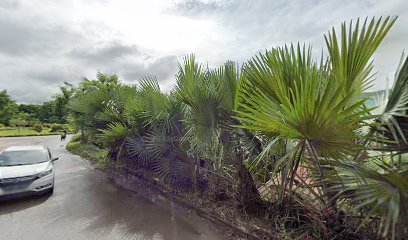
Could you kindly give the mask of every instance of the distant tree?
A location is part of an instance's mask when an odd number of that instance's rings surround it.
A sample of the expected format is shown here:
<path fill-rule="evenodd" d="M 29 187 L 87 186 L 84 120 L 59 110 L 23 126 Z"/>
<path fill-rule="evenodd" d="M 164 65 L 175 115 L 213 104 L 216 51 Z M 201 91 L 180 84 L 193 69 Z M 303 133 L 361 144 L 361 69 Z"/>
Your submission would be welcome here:
<path fill-rule="evenodd" d="M 42 105 L 36 104 L 21 104 L 19 105 L 18 106 L 18 113 L 21 113 L 28 114 L 28 118 L 25 119 L 29 122 L 29 126 L 32 126 L 39 121 L 39 110 L 41 106 Z"/>
<path fill-rule="evenodd" d="M 64 82 L 64 86 L 60 86 L 60 93 L 54 96 L 54 114 L 56 118 L 58 123 L 66 123 L 68 114 L 67 107 L 69 100 L 73 94 L 75 90 L 74 86 L 68 82 Z"/>
<path fill-rule="evenodd" d="M 22 112 L 26 113 L 30 115 L 30 118 L 34 119 L 38 119 L 39 115 L 39 111 L 41 107 L 41 105 L 37 104 L 20 104 L 18 107 L 18 112 Z"/>
<path fill-rule="evenodd" d="M 22 112 L 18 112 L 20 113 L 15 113 L 10 120 L 10 125 L 20 127 L 26 127 L 30 125 L 30 115 L 26 113 Z"/>
<path fill-rule="evenodd" d="M 53 115 L 54 109 L 54 102 L 50 101 L 49 102 L 45 102 L 41 105 L 40 106 L 38 118 L 40 122 L 50 123 L 50 120 Z"/>
<path fill-rule="evenodd" d="M 109 75 L 98 72 L 97 75 L 97 79 L 93 80 L 90 80 L 86 78 L 83 78 L 81 82 L 79 84 L 77 89 L 76 90 L 76 95 L 84 93 L 95 90 L 108 90 L 116 87 L 120 85 L 118 76 L 115 74 Z"/>
<path fill-rule="evenodd" d="M 11 126 L 15 126 L 19 128 L 28 126 L 28 121 L 21 118 L 13 118 L 9 120 L 9 125 Z"/>
<path fill-rule="evenodd" d="M 60 121 L 57 116 L 53 115 L 52 115 L 48 122 L 51 123 L 52 123 L 56 124 L 60 122 Z"/>
<path fill-rule="evenodd" d="M 8 90 L 4 90 L 0 92 L 0 123 L 5 125 L 9 125 L 10 124 L 10 120 L 15 112 L 17 112 L 17 105 L 10 97 L 7 91 Z"/>
<path fill-rule="evenodd" d="M 41 104 L 17 104 L 9 95 L 6 90 L 0 91 L 0 124 L 7 125 L 24 126 L 22 125 L 32 126 L 38 122 L 41 123 L 57 123 L 62 124 L 67 123 L 68 112 L 67 107 L 70 98 L 77 90 L 73 85 L 65 81 L 64 84 L 58 88 L 61 90 L 55 95 L 51 101 L 44 102 Z M 82 86 L 85 88 L 91 88 L 91 86 L 96 88 L 101 87 L 108 87 L 108 85 L 117 84 L 117 77 L 113 75 L 111 76 L 106 76 L 100 73 L 97 77 L 101 80 L 89 80 Z M 9 122 L 13 119 L 12 123 Z"/>

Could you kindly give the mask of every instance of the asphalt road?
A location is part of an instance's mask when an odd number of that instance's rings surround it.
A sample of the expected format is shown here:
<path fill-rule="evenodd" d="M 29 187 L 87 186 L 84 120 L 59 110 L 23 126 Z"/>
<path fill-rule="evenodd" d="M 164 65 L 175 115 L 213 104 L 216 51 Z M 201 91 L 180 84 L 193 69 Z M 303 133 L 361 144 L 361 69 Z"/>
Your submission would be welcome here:
<path fill-rule="evenodd" d="M 30 197 L 11 201 L 0 202 L 0 239 L 9 240 L 32 240 L 39 239 L 43 240 L 54 239 L 59 240 L 70 239 L 74 240 L 89 239 L 108 240 L 123 239 L 185 240 L 206 239 L 222 239 L 222 237 L 205 222 L 197 217 L 174 208 L 166 209 L 133 193 L 119 187 L 101 173 L 92 169 L 87 161 L 69 153 L 65 149 L 65 142 L 61 142 L 58 136 L 45 136 L 43 137 L 28 137 L 0 138 L 0 151 L 8 146 L 19 145 L 39 144 L 46 145 L 50 148 L 54 156 L 59 156 L 59 160 L 55 162 L 56 172 L 55 193 L 51 196 Z"/>

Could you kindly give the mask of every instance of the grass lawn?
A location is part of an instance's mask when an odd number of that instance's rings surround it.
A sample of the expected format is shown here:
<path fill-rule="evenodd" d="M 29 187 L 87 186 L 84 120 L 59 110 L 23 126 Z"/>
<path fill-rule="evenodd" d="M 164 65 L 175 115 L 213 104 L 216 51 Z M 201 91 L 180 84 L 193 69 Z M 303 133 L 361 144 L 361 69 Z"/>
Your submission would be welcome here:
<path fill-rule="evenodd" d="M 58 132 L 50 132 L 50 129 L 46 128 L 44 128 L 42 132 L 38 133 L 31 128 L 29 127 L 23 127 L 19 128 L 15 127 L 0 127 L 0 137 L 22 136 L 31 136 L 50 135 L 54 135 L 61 134 Z"/>

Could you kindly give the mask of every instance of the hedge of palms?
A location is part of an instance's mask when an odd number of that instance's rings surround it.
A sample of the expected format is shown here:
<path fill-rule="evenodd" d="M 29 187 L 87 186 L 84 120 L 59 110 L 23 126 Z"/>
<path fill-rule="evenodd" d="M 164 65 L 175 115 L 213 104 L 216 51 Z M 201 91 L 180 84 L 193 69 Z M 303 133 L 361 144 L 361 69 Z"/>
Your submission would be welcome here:
<path fill-rule="evenodd" d="M 309 221 L 319 229 L 319 237 L 334 234 L 343 234 L 346 230 L 333 226 L 345 224 L 347 217 L 361 215 L 361 227 L 368 221 L 378 222 L 378 236 L 402 237 L 407 234 L 408 218 L 408 168 L 405 153 L 407 148 L 408 58 L 403 57 L 392 88 L 383 96 L 376 107 L 368 107 L 366 94 L 375 78 L 372 56 L 395 22 L 397 18 L 387 17 L 343 24 L 339 34 L 333 28 L 325 37 L 327 52 L 317 60 L 312 55 L 312 48 L 301 44 L 277 47 L 258 54 L 239 67 L 234 62 L 228 62 L 216 69 L 211 69 L 195 60 L 194 55 L 187 56 L 180 62 L 174 90 L 169 93 L 162 92 L 155 77 L 142 78 L 136 87 L 119 83 L 116 79 L 106 82 L 105 75 L 100 84 L 89 84 L 75 94 L 69 105 L 74 120 L 84 135 L 84 140 L 91 138 L 95 143 L 109 148 L 112 160 L 126 158 L 136 162 L 137 166 L 149 168 L 163 180 L 198 191 L 203 175 L 207 178 L 220 177 L 236 191 L 235 197 L 244 210 L 264 211 L 274 204 L 281 204 L 289 199 L 308 210 Z M 261 186 L 275 196 L 273 201 L 259 192 Z"/>

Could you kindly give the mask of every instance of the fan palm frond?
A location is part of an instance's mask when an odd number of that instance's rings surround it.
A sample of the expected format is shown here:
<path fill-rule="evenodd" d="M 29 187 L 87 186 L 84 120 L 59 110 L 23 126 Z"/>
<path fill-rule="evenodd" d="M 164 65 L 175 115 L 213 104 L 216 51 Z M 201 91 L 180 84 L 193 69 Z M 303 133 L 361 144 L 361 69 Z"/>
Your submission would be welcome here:
<path fill-rule="evenodd" d="M 242 101 L 239 104 L 238 119 L 247 125 L 241 127 L 262 132 L 270 136 L 276 134 L 288 139 L 307 139 L 311 141 L 322 155 L 337 157 L 342 154 L 348 154 L 352 148 L 355 136 L 354 131 L 364 119 L 367 110 L 361 109 L 365 100 L 360 100 L 352 105 L 346 106 L 354 91 L 350 91 L 347 95 L 341 95 L 342 86 L 335 86 L 334 79 L 327 77 L 324 71 L 318 68 L 317 64 L 311 61 L 311 49 L 299 46 L 293 46 L 273 49 L 250 60 L 244 67 L 244 72 L 246 79 L 242 84 L 240 91 Z"/>
<path fill-rule="evenodd" d="M 184 121 L 189 129 L 189 135 L 186 136 L 195 137 L 197 141 L 207 142 L 211 141 L 216 133 L 219 122 L 219 116 L 220 104 L 222 97 L 220 93 L 220 87 L 221 85 L 218 77 L 221 73 L 214 71 L 215 72 L 204 71 L 202 66 L 195 61 L 194 55 L 184 58 L 184 64 L 179 66 L 179 73 L 177 78 L 176 93 L 180 100 L 186 104 L 189 108 L 186 112 L 186 117 Z"/>
<path fill-rule="evenodd" d="M 145 125 L 152 125 L 156 124 L 160 122 L 166 124 L 167 127 L 170 127 L 170 118 L 168 112 L 169 98 L 166 94 L 161 92 L 160 87 L 156 78 L 154 77 L 147 77 L 140 80 L 141 87 L 140 94 L 143 110 L 141 115 L 145 120 Z"/>
<path fill-rule="evenodd" d="M 108 128 L 106 129 L 100 129 L 101 133 L 97 135 L 99 138 L 107 142 L 113 142 L 126 139 L 130 133 L 130 129 L 127 126 L 120 122 L 114 122 L 108 124 Z"/>
<path fill-rule="evenodd" d="M 221 67 L 214 71 L 214 73 L 221 83 L 220 90 L 222 97 L 220 104 L 221 109 L 226 112 L 229 116 L 234 114 L 235 104 L 235 99 L 237 94 L 237 89 L 240 79 L 240 69 L 233 61 L 228 61 L 221 66 Z"/>
<path fill-rule="evenodd" d="M 160 177 L 167 180 L 176 185 L 181 186 L 185 186 L 187 182 L 191 182 L 193 169 L 191 165 L 187 163 L 181 161 L 175 158 L 164 158 L 156 160 L 153 164 L 153 168 L 156 173 Z"/>
<path fill-rule="evenodd" d="M 342 24 L 339 38 L 334 28 L 325 36 L 326 44 L 330 58 L 330 73 L 334 75 L 336 82 L 343 85 L 343 93 L 346 94 L 351 91 L 354 92 L 349 104 L 352 104 L 360 99 L 364 91 L 368 90 L 372 83 L 373 77 L 371 72 L 373 68 L 372 56 L 397 19 L 397 17 L 386 17 L 385 19 L 381 18 L 377 19 L 373 17 L 369 23 L 367 17 L 360 28 L 360 19 L 357 19 L 355 26 L 351 20 L 348 29 L 346 23 Z"/>
<path fill-rule="evenodd" d="M 199 86 L 204 80 L 206 73 L 204 67 L 200 64 L 196 62 L 194 55 L 184 56 L 183 63 L 179 63 L 178 67 L 177 82 L 175 89 L 176 93 L 180 99 L 182 101 L 188 105 L 190 102 L 199 91 Z"/>
<path fill-rule="evenodd" d="M 165 133 L 165 129 L 158 129 L 154 132 L 151 132 L 146 135 L 143 139 L 145 144 L 145 151 L 156 159 L 160 159 L 160 158 L 169 154 L 175 147 L 173 144 L 172 139 Z"/>
<path fill-rule="evenodd" d="M 403 54 L 398 68 L 396 72 L 395 79 L 392 88 L 385 94 L 381 95 L 383 101 L 378 101 L 383 103 L 382 108 L 380 105 L 377 111 L 378 115 L 377 119 L 391 132 L 393 138 L 396 142 L 404 144 L 408 144 L 407 140 L 408 128 L 407 121 L 408 117 L 407 113 L 408 107 L 408 58 Z"/>
<path fill-rule="evenodd" d="M 143 138 L 139 136 L 134 136 L 136 137 L 127 137 L 126 140 L 125 144 L 127 151 L 134 159 L 139 165 L 146 167 L 152 164 L 155 160 L 155 158 L 145 151 L 145 143 Z"/>
<path fill-rule="evenodd" d="M 369 159 L 371 160 L 364 164 L 347 161 L 343 161 L 335 163 L 338 179 L 338 183 L 332 187 L 335 190 L 339 190 L 352 200 L 356 210 L 363 209 L 367 209 L 367 219 L 371 216 L 382 218 L 380 227 L 381 235 L 385 236 L 391 231 L 394 237 L 398 236 L 401 237 L 408 233 L 408 170 L 399 168 L 378 157 Z"/>

